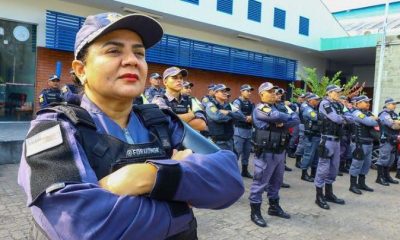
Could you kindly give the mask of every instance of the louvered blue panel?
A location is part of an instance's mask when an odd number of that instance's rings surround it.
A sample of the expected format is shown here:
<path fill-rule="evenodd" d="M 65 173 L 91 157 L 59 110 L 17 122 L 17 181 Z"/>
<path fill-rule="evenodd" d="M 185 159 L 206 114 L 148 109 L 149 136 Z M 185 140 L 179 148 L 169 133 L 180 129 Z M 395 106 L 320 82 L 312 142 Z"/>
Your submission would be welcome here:
<path fill-rule="evenodd" d="M 46 11 L 46 47 L 49 48 L 61 50 L 72 51 L 74 50 L 74 46 L 76 34 L 84 22 L 85 18 L 80 17 L 62 13 L 51 11 Z"/>
<path fill-rule="evenodd" d="M 233 10 L 233 0 L 217 0 L 217 10 L 225 13 L 232 14 Z"/>
<path fill-rule="evenodd" d="M 286 11 L 278 8 L 275 8 L 274 11 L 274 27 L 281 28 L 281 29 L 285 29 Z"/>
<path fill-rule="evenodd" d="M 193 4 L 197 4 L 198 5 L 199 4 L 199 0 L 182 0 L 180 1 L 188 2 Z"/>
<path fill-rule="evenodd" d="M 309 36 L 309 19 L 304 17 L 300 16 L 299 23 L 299 34 L 306 35 L 304 36 Z"/>
<path fill-rule="evenodd" d="M 251 20 L 259 22 L 261 22 L 261 2 L 254 0 L 249 0 L 248 5 L 248 19 Z"/>
<path fill-rule="evenodd" d="M 146 57 L 148 62 L 160 63 L 168 65 L 174 65 L 193 68 L 239 74 L 280 79 L 292 81 L 296 79 L 297 61 L 289 59 L 243 50 L 209 43 L 205 42 L 192 40 L 169 35 L 164 35 L 161 41 L 152 48 L 147 50 Z"/>

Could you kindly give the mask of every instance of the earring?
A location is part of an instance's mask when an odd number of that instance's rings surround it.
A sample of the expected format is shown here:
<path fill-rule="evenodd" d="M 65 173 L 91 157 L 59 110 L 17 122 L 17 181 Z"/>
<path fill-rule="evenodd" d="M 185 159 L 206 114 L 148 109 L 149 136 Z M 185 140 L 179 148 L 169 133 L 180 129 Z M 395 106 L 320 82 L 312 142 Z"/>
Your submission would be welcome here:
<path fill-rule="evenodd" d="M 86 76 L 82 76 L 80 79 L 82 85 L 85 85 L 86 83 L 86 79 L 87 81 Z"/>

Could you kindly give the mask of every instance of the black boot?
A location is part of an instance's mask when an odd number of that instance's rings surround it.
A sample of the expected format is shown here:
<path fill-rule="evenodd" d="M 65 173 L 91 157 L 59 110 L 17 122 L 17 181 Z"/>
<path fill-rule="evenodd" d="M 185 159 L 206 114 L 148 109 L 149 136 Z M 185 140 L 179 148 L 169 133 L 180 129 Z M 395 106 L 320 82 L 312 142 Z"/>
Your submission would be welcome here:
<path fill-rule="evenodd" d="M 399 179 L 400 179 L 400 169 L 397 169 L 397 172 L 395 177 Z"/>
<path fill-rule="evenodd" d="M 295 153 L 296 149 L 290 148 L 288 148 L 288 157 L 291 158 L 295 158 L 296 157 Z"/>
<path fill-rule="evenodd" d="M 302 172 L 301 179 L 308 182 L 313 182 L 314 180 L 314 178 L 310 177 L 308 174 L 306 169 L 303 169 Z"/>
<path fill-rule="evenodd" d="M 241 176 L 248 178 L 251 178 L 252 180 L 253 176 L 249 173 L 248 169 L 248 165 L 242 165 L 242 169 Z"/>
<path fill-rule="evenodd" d="M 380 184 L 384 186 L 389 186 L 389 184 L 386 180 L 384 176 L 383 170 L 384 172 L 383 166 L 379 165 L 375 165 L 377 166 L 377 176 L 376 183 Z"/>
<path fill-rule="evenodd" d="M 312 166 L 311 171 L 310 177 L 314 178 L 315 180 L 317 170 L 318 169 L 313 167 Z"/>
<path fill-rule="evenodd" d="M 268 214 L 272 216 L 277 216 L 282 218 L 289 219 L 290 217 L 290 215 L 284 212 L 284 211 L 279 204 L 279 199 L 269 199 L 269 205 L 270 205 L 268 209 Z"/>
<path fill-rule="evenodd" d="M 251 210 L 251 220 L 257 225 L 261 227 L 266 227 L 267 225 L 266 221 L 262 218 L 260 207 L 261 209 L 261 204 L 259 203 L 252 203 L 250 204 Z"/>
<path fill-rule="evenodd" d="M 394 184 L 399 184 L 399 181 L 393 179 L 390 175 L 389 170 L 390 172 L 389 167 L 383 167 L 384 171 L 383 170 L 385 180 L 389 183 Z"/>
<path fill-rule="evenodd" d="M 292 171 L 292 169 L 285 164 L 285 171 Z"/>
<path fill-rule="evenodd" d="M 350 186 L 349 191 L 350 191 L 356 194 L 360 194 L 358 195 L 362 194 L 362 193 L 358 187 L 357 184 L 357 177 L 355 176 L 350 175 Z"/>
<path fill-rule="evenodd" d="M 358 180 L 358 185 L 359 189 L 371 192 L 375 191 L 374 190 L 366 185 L 365 181 L 365 177 L 367 176 L 363 175 L 360 174 Z"/>
<path fill-rule="evenodd" d="M 318 187 L 316 187 L 316 198 L 315 202 L 320 208 L 328 210 L 329 209 L 330 209 L 329 205 L 328 204 L 325 200 L 323 193 L 323 189 Z"/>
<path fill-rule="evenodd" d="M 349 171 L 346 167 L 346 161 L 342 161 L 341 163 L 340 161 L 339 171 L 343 173 L 349 173 Z"/>
<path fill-rule="evenodd" d="M 281 187 L 282 188 L 290 188 L 290 185 L 286 183 L 282 182 Z"/>
<path fill-rule="evenodd" d="M 297 168 L 301 168 L 301 162 L 302 156 L 300 155 L 296 155 L 296 161 L 295 165 Z"/>
<path fill-rule="evenodd" d="M 333 188 L 332 184 L 325 184 L 325 198 L 327 202 L 332 202 L 338 204 L 344 205 L 345 203 L 346 202 L 342 199 L 338 198 L 337 197 L 333 192 Z"/>

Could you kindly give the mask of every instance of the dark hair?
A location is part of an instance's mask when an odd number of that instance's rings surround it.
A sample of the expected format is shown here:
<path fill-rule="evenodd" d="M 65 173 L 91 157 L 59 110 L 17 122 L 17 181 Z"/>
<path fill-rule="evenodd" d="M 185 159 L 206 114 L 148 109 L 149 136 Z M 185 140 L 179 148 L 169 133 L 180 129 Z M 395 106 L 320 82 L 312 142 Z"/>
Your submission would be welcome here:
<path fill-rule="evenodd" d="M 88 53 L 88 49 L 90 45 L 90 44 L 87 45 L 81 49 L 76 58 L 76 60 L 80 60 L 84 65 L 86 62 L 86 61 Z M 82 86 L 82 84 L 80 80 L 76 75 L 75 73 L 72 73 L 73 81 L 76 85 L 81 86 Z"/>

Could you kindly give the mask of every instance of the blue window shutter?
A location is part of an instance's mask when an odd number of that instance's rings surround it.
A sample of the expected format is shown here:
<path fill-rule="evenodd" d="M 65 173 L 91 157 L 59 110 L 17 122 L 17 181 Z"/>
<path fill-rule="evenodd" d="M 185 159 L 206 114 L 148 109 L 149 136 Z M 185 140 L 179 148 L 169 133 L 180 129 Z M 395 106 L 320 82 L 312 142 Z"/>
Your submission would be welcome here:
<path fill-rule="evenodd" d="M 248 19 L 251 20 L 258 22 L 261 22 L 261 9 L 262 5 L 261 2 L 254 0 L 249 0 L 248 5 Z"/>
<path fill-rule="evenodd" d="M 296 80 L 297 61 L 280 57 L 238 49 L 205 42 L 188 39 L 164 34 L 162 40 L 157 44 L 146 51 L 146 60 L 149 62 L 186 67 L 246 75 L 272 78 L 290 81 Z"/>
<path fill-rule="evenodd" d="M 194 4 L 199 5 L 199 0 L 180 0 L 182 1 Z"/>
<path fill-rule="evenodd" d="M 52 11 L 46 11 L 46 47 L 54 49 L 70 51 L 74 51 L 75 38 L 78 31 L 82 25 L 85 19 L 81 17 Z"/>
<path fill-rule="evenodd" d="M 286 13 L 286 11 L 278 8 L 275 8 L 274 11 L 274 27 L 281 28 L 281 29 L 285 29 Z"/>
<path fill-rule="evenodd" d="M 307 36 L 309 36 L 309 19 L 304 17 L 300 16 L 299 23 L 299 34 Z"/>
<path fill-rule="evenodd" d="M 223 12 L 225 13 L 232 14 L 233 10 L 233 0 L 217 0 L 217 11 Z"/>

